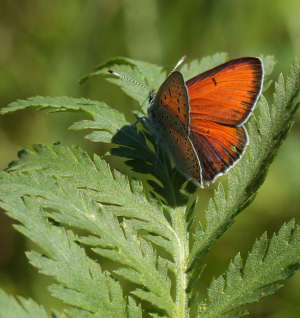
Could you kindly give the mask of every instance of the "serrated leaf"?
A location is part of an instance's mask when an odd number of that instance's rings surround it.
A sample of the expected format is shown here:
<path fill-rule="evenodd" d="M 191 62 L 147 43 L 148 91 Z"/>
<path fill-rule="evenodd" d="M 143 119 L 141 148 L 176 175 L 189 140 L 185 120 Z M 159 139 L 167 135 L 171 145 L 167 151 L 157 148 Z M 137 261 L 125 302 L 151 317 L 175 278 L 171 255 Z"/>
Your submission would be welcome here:
<path fill-rule="evenodd" d="M 96 68 L 95 72 L 90 73 L 81 79 L 81 83 L 82 82 L 91 77 L 97 76 L 99 75 L 103 76 L 104 75 L 109 76 L 108 81 L 115 84 L 119 85 L 126 94 L 139 102 L 139 104 L 143 106 L 143 110 L 145 114 L 148 106 L 149 93 L 148 88 L 151 92 L 151 90 L 157 91 L 162 82 L 166 76 L 165 72 L 163 72 L 161 67 L 156 65 L 144 62 L 122 57 L 111 59 L 105 62 Z M 127 81 L 122 78 L 111 77 L 106 70 L 110 68 L 114 71 L 127 78 L 133 80 L 133 81 Z M 133 82 L 135 81 L 146 87 L 140 86 Z M 144 88 L 147 87 L 148 89 Z"/>
<path fill-rule="evenodd" d="M 15 298 L 6 294 L 5 292 L 0 289 L 0 318 L 14 317 L 31 318 L 47 318 L 49 317 L 45 309 L 32 300 L 30 299 L 26 299 L 22 297 Z M 61 316 L 57 316 L 58 318 Z"/>
<path fill-rule="evenodd" d="M 28 237 L 43 249 L 45 255 L 35 252 L 28 252 L 27 255 L 31 263 L 43 273 L 53 277 L 62 285 L 54 285 L 51 289 L 54 296 L 62 300 L 67 304 L 77 306 L 83 311 L 96 313 L 101 317 L 107 317 L 112 314 L 123 316 L 126 309 L 126 305 L 119 285 L 119 296 L 115 298 L 111 297 L 111 289 L 112 283 L 116 284 L 111 277 L 102 273 L 99 265 L 94 261 L 88 258 L 83 248 L 76 243 L 76 238 L 71 232 L 67 232 L 62 228 L 55 225 L 51 225 L 40 208 L 41 201 L 28 197 L 23 200 L 12 195 L 10 200 L 6 195 L 6 200 L 0 204 L 7 208 L 11 217 L 22 220 L 23 225 L 16 225 L 16 228 L 22 233 Z"/>
<path fill-rule="evenodd" d="M 281 287 L 277 282 L 293 275 L 300 267 L 300 228 L 296 226 L 294 221 L 291 221 L 280 229 L 278 235 L 274 235 L 272 239 L 268 242 L 266 234 L 256 241 L 243 266 L 241 257 L 238 254 L 230 264 L 226 274 L 213 281 L 208 291 L 208 298 L 199 306 L 198 317 L 221 317 L 225 316 L 234 310 L 246 304 L 258 301 L 262 298 L 274 293 L 277 289 Z"/>
<path fill-rule="evenodd" d="M 87 99 L 77 99 L 65 97 L 59 97 L 53 98 L 37 96 L 11 103 L 6 107 L 1 109 L 1 113 L 3 114 L 23 109 L 36 107 L 39 110 L 49 110 L 53 112 L 63 112 L 67 111 L 78 112 L 91 116 L 94 120 L 82 120 L 73 124 L 69 128 L 74 130 L 91 129 L 96 130 L 91 134 L 87 135 L 86 138 L 96 142 L 112 142 L 112 138 L 120 128 L 128 124 L 128 123 L 125 119 L 124 115 L 116 110 L 109 107 L 103 102 L 92 101 Z"/>
<path fill-rule="evenodd" d="M 55 272 L 56 265 L 51 259 L 51 253 L 55 252 L 55 259 L 57 254 L 56 247 L 60 250 L 66 260 L 66 248 L 80 248 L 73 242 L 77 241 L 94 246 L 94 251 L 127 267 L 136 268 L 135 281 L 153 293 L 158 295 L 156 306 L 160 306 L 162 293 L 164 297 L 164 308 L 171 316 L 175 309 L 173 301 L 170 297 L 170 284 L 168 276 L 168 264 L 162 259 L 157 257 L 150 243 L 138 238 L 137 231 L 142 230 L 161 236 L 173 243 L 176 234 L 162 212 L 162 208 L 157 201 L 147 201 L 141 188 L 135 181 L 131 187 L 125 178 L 118 176 L 114 179 L 106 163 L 97 157 L 95 165 L 87 155 L 78 148 L 69 149 L 57 143 L 51 148 L 40 145 L 35 146 L 36 153 L 26 151 L 20 153 L 20 160 L 12 164 L 8 171 L 1 174 L 0 184 L 2 191 L 0 195 L 1 206 L 7 210 L 12 217 L 17 219 L 26 226 L 15 226 L 18 230 L 48 251 L 47 259 L 34 252 L 27 254 L 32 264 L 44 273 L 55 277 L 60 283 L 64 283 L 69 289 L 56 286 L 50 288 L 54 296 L 63 300 L 68 304 L 79 306 L 82 310 L 98 312 L 97 301 L 85 295 L 89 290 L 85 284 L 88 283 L 92 293 L 93 284 L 82 272 L 75 273 L 77 267 L 84 269 L 84 256 L 77 250 L 70 250 L 70 262 L 59 264 L 60 273 Z M 62 245 L 64 232 L 61 227 L 51 227 L 51 234 L 44 230 L 41 223 L 44 219 L 42 209 L 47 209 L 46 216 L 57 222 L 66 225 L 87 231 L 94 236 L 78 238 L 71 235 L 72 240 L 65 238 L 66 242 Z M 26 207 L 31 213 L 23 211 L 20 206 L 16 206 L 15 196 L 28 198 Z M 117 311 L 116 316 L 122 316 L 121 311 L 126 310 L 126 304 L 121 305 L 120 297 L 118 301 L 121 307 L 112 304 L 109 308 Z M 136 217 L 134 221 L 125 220 L 120 224 L 116 216 Z M 120 268 L 117 273 L 131 281 L 124 268 Z M 86 272 L 92 272 L 93 263 L 89 263 L 90 269 Z M 44 238 L 38 236 L 40 231 L 44 233 Z M 74 253 L 80 260 L 72 259 Z M 103 283 L 98 282 L 96 286 L 103 287 Z M 41 208 L 35 209 L 34 203 Z M 74 285 L 75 278 L 79 285 Z M 29 228 L 28 222 L 34 226 Z M 81 286 L 86 292 L 82 293 Z M 98 203 L 105 203 L 105 207 Z M 124 201 L 120 200 L 123 194 Z M 94 289 L 93 294 L 98 295 Z M 69 270 L 70 276 L 66 275 Z"/>
<path fill-rule="evenodd" d="M 180 70 L 183 74 L 186 80 L 187 80 L 199 74 L 216 66 L 225 62 L 228 58 L 228 57 L 227 53 L 217 53 L 213 55 L 205 57 L 200 60 L 193 60 L 187 63 L 184 63 Z"/>

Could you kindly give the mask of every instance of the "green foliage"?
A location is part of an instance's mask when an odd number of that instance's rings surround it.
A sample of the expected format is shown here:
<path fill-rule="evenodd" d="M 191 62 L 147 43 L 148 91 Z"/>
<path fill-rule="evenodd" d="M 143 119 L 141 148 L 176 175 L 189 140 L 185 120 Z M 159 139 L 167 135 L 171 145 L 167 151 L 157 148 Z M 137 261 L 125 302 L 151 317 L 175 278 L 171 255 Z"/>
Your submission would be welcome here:
<path fill-rule="evenodd" d="M 56 283 L 49 287 L 53 296 L 63 301 L 67 305 L 66 314 L 71 317 L 208 317 L 240 317 L 246 314 L 240 307 L 274 293 L 280 286 L 278 282 L 294 274 L 300 266 L 300 229 L 291 221 L 282 227 L 269 241 L 265 234 L 255 242 L 252 249 L 244 263 L 239 254 L 231 262 L 225 274 L 213 280 L 207 291 L 207 296 L 196 294 L 204 269 L 202 258 L 234 221 L 236 216 L 252 202 L 265 178 L 269 167 L 291 127 L 297 107 L 296 98 L 300 88 L 300 66 L 295 62 L 285 83 L 282 75 L 275 84 L 274 102 L 271 108 L 263 96 L 258 106 L 259 114 L 251 118 L 249 124 L 250 146 L 242 159 L 228 174 L 225 189 L 220 182 L 205 212 L 205 225 L 195 221 L 194 215 L 198 204 L 192 195 L 196 188 L 184 181 L 165 154 L 160 153 L 155 174 L 149 178 L 150 191 L 146 190 L 141 182 L 130 180 L 118 171 L 112 171 L 104 159 L 96 155 L 92 159 L 82 150 L 77 147 L 69 148 L 60 144 L 50 147 L 39 144 L 34 146 L 34 151 L 20 151 L 18 161 L 12 163 L 0 176 L 0 206 L 7 211 L 9 216 L 18 221 L 15 228 L 33 241 L 40 248 L 26 253 L 30 263 L 42 273 L 54 278 Z M 24 101 L 18 101 L 1 110 L 6 113 L 31 107 L 53 111 L 65 111 L 80 112 L 91 117 L 73 124 L 70 129 L 89 129 L 93 131 L 86 136 L 90 141 L 118 144 L 110 150 L 113 155 L 128 158 L 127 162 L 136 173 L 151 174 L 155 163 L 155 140 L 147 130 L 147 123 L 139 130 L 129 125 L 122 114 L 103 103 L 83 99 L 34 97 Z M 103 64 L 94 72 L 83 79 L 98 75 L 109 75 L 103 70 L 111 67 L 116 71 L 156 90 L 166 76 L 160 67 L 146 63 L 123 58 L 116 58 Z M 15 299 L 0 292 L 0 317 L 7 317 L 6 312 L 16 316 L 45 317 L 45 311 L 31 300 Z M 141 112 L 145 114 L 149 92 L 135 83 L 108 76 L 109 81 L 121 86 L 124 92 L 142 104 Z M 184 76 L 189 77 L 223 62 L 226 58 L 226 54 L 217 54 L 199 61 L 193 61 L 181 69 Z M 270 74 L 274 64 L 273 57 L 266 57 L 265 62 L 266 75 Z M 131 283 L 130 294 L 123 288 L 121 281 Z M 115 267 L 106 269 L 104 260 L 111 260 Z"/>
<path fill-rule="evenodd" d="M 27 300 L 22 297 L 18 297 L 18 301 L 13 297 L 7 295 L 4 291 L 0 290 L 0 317 L 9 317 L 40 318 L 44 318 L 48 317 L 46 311 L 32 300 Z M 58 318 L 59 316 L 55 316 Z"/>

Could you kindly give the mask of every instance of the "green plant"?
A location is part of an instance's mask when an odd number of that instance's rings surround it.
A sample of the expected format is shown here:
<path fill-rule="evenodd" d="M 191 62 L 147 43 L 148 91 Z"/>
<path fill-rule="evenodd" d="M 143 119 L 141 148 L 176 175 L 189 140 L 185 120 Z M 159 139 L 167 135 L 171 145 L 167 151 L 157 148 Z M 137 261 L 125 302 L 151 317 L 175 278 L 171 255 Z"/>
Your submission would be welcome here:
<path fill-rule="evenodd" d="M 42 251 L 31 251 L 26 253 L 30 263 L 42 273 L 53 277 L 57 282 L 49 287 L 52 294 L 67 305 L 66 314 L 71 317 L 140 317 L 144 316 L 161 317 L 240 317 L 246 314 L 246 310 L 239 311 L 241 306 L 256 301 L 273 293 L 281 286 L 277 282 L 293 275 L 300 265 L 300 230 L 293 220 L 282 226 L 278 233 L 268 240 L 266 234 L 256 240 L 244 263 L 239 254 L 233 259 L 225 274 L 213 280 L 205 295 L 198 295 L 196 287 L 200 283 L 204 268 L 202 257 L 207 254 L 214 243 L 233 223 L 237 215 L 253 201 L 282 142 L 286 137 L 292 125 L 294 115 L 299 105 L 296 100 L 300 87 L 300 67 L 295 61 L 285 82 L 282 75 L 275 84 L 274 100 L 271 108 L 262 95 L 258 105 L 259 115 L 251 117 L 248 127 L 251 142 L 244 157 L 228 174 L 225 187 L 219 182 L 205 212 L 205 226 L 194 219 L 198 203 L 192 195 L 196 188 L 183 179 L 164 153 L 160 154 L 155 176 L 149 176 L 147 187 L 134 179 L 130 180 L 117 170 L 111 171 L 105 160 L 96 155 L 92 159 L 82 150 L 77 147 L 70 148 L 57 143 L 51 147 L 39 144 L 34 146 L 34 151 L 20 151 L 18 161 L 12 163 L 0 176 L 0 206 L 7 211 L 8 215 L 19 222 L 14 227 L 34 242 Z M 129 158 L 127 162 L 136 172 L 151 174 L 155 160 L 155 139 L 145 128 L 139 131 L 135 127 L 119 130 L 129 125 L 122 114 L 103 103 L 83 99 L 34 97 L 27 100 L 17 101 L 2 109 L 2 114 L 31 107 L 56 111 L 74 111 L 89 115 L 93 119 L 76 122 L 69 128 L 78 130 L 91 128 L 93 132 L 86 136 L 90 141 L 117 144 L 111 151 L 113 155 Z M 123 58 L 117 58 L 108 61 L 99 67 L 97 71 L 87 76 L 107 75 L 106 69 L 111 66 L 116 71 L 156 90 L 167 75 L 159 66 Z M 0 317 L 47 317 L 46 311 L 32 300 L 18 300 L 0 291 Z M 225 61 L 226 54 L 217 54 L 182 66 L 181 72 L 188 78 Z M 148 105 L 147 91 L 133 83 L 109 76 L 109 81 L 118 84 L 125 92 L 141 104 L 141 111 L 145 112 Z M 95 261 L 99 255 L 114 262 L 115 270 L 101 270 L 101 264 Z M 274 63 L 270 56 L 264 59 L 266 77 L 271 73 Z M 124 292 L 118 278 L 133 283 L 130 293 Z M 56 318 L 61 316 L 57 313 L 52 313 Z"/>

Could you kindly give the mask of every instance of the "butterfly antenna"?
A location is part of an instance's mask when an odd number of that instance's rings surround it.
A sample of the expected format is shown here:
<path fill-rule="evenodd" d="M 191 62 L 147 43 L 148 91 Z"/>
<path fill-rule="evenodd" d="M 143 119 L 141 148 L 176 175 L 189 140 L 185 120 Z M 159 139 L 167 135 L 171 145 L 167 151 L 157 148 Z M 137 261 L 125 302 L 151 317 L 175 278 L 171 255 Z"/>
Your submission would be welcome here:
<path fill-rule="evenodd" d="M 185 60 L 186 56 L 183 56 L 177 63 L 173 69 L 170 73 L 169 75 L 175 71 L 179 66 L 181 64 L 183 64 L 181 63 Z"/>
<path fill-rule="evenodd" d="M 109 70 L 107 71 L 111 74 L 127 80 L 136 84 L 144 88 L 150 92 L 151 93 L 153 92 L 146 86 L 134 80 L 124 76 L 115 72 L 116 71 Z"/>

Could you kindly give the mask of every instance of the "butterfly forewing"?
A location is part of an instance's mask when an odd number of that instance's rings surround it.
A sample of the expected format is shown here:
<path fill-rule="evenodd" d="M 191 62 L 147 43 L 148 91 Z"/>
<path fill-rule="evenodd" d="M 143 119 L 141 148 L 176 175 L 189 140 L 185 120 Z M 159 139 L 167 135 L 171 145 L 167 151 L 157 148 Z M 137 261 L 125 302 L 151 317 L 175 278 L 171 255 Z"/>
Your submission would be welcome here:
<path fill-rule="evenodd" d="M 182 74 L 176 71 L 169 75 L 169 76 L 161 86 L 155 97 L 153 104 L 153 106 L 158 107 L 162 107 L 166 109 L 171 113 L 175 115 L 179 120 L 188 134 L 189 130 L 189 99 L 188 94 Z"/>
<path fill-rule="evenodd" d="M 237 126 L 245 122 L 251 113 L 255 105 L 257 99 L 260 94 L 263 74 L 262 62 L 257 58 L 242 58 L 230 61 L 201 74 L 187 81 L 187 85 L 190 98 L 190 120 L 199 119 L 207 120 L 222 124 Z"/>

